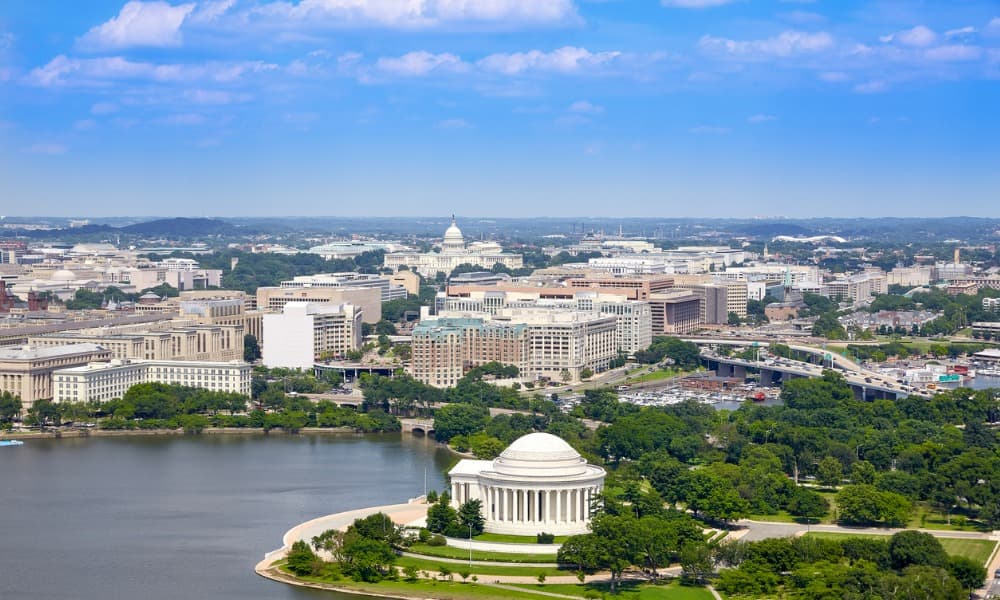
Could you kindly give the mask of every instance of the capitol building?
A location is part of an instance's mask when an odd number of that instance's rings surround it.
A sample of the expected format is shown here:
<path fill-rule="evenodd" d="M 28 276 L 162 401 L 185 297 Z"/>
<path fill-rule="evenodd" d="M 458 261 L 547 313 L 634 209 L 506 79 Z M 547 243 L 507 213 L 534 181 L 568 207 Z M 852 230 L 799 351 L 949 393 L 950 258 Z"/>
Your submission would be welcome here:
<path fill-rule="evenodd" d="M 445 233 L 439 252 L 422 253 L 413 251 L 388 252 L 384 258 L 384 266 L 398 271 L 400 267 L 405 266 L 425 277 L 434 278 L 439 271 L 449 275 L 458 265 L 467 264 L 478 265 L 489 271 L 496 264 L 501 264 L 511 269 L 523 268 L 523 255 L 504 252 L 500 245 L 495 242 L 487 241 L 473 242 L 467 245 L 453 215 L 451 223 Z"/>
<path fill-rule="evenodd" d="M 543 532 L 562 536 L 588 533 L 591 503 L 602 490 L 606 473 L 603 468 L 590 464 L 564 440 L 549 433 L 530 433 L 516 440 L 494 460 L 479 460 L 463 459 L 449 472 L 452 503 L 456 508 L 468 500 L 479 499 L 482 504 L 486 532 L 530 536 Z"/>

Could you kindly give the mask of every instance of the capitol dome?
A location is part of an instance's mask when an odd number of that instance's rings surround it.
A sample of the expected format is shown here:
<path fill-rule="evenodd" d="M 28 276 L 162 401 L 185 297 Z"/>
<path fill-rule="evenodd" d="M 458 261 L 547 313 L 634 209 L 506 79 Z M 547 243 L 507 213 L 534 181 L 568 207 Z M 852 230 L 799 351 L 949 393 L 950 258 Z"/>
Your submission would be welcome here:
<path fill-rule="evenodd" d="M 464 250 L 465 246 L 464 237 L 461 231 L 457 226 L 454 216 L 453 217 L 450 225 L 447 229 L 444 235 L 442 247 L 446 250 Z"/>
<path fill-rule="evenodd" d="M 56 281 L 72 281 L 77 279 L 76 275 L 73 271 L 65 269 L 61 269 L 54 272 L 51 277 L 51 280 Z"/>

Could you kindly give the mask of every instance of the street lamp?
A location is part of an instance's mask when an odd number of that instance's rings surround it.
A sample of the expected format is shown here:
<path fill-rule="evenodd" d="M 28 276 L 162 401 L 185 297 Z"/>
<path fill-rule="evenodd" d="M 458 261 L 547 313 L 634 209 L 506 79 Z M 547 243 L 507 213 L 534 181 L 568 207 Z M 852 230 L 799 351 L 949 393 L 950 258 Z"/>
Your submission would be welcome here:
<path fill-rule="evenodd" d="M 472 533 L 473 527 L 471 521 L 469 524 L 469 565 L 470 571 L 472 568 L 472 537 L 473 537 Z"/>

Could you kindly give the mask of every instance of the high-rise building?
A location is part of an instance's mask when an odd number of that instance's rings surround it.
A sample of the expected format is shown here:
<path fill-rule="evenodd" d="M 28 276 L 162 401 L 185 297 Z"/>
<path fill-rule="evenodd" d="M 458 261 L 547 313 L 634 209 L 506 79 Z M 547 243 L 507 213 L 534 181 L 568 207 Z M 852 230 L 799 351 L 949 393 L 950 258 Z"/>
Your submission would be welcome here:
<path fill-rule="evenodd" d="M 350 351 L 360 349 L 362 342 L 362 308 L 349 304 L 320 304 L 305 302 L 289 302 L 284 305 L 281 313 L 264 315 L 264 330 L 268 343 L 264 346 L 262 356 L 264 365 L 270 368 L 281 367 L 309 370 L 321 355 L 341 356 Z"/>

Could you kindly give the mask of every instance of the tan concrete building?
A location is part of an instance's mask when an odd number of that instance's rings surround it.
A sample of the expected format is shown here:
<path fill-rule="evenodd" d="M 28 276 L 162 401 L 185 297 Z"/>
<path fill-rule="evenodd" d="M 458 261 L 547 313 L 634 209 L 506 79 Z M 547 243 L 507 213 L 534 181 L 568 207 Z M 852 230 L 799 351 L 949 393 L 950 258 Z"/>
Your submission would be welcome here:
<path fill-rule="evenodd" d="M 410 271 L 402 270 L 390 276 L 390 281 L 393 286 L 403 287 L 409 295 L 418 296 L 420 291 L 421 278 L 419 274 L 414 271 Z"/>
<path fill-rule="evenodd" d="M 111 352 L 111 358 L 122 359 L 223 361 L 241 360 L 243 356 L 243 341 L 244 331 L 242 325 L 195 325 L 195 326 L 171 328 L 166 330 L 125 333 L 64 332 L 29 337 L 29 344 L 40 347 L 54 347 L 69 344 L 93 344 L 102 346 Z"/>
<path fill-rule="evenodd" d="M 114 360 L 110 362 L 96 363 L 56 370 L 52 373 L 54 402 L 84 402 L 93 401 L 104 402 L 121 397 L 134 385 L 154 382 L 198 388 L 218 392 L 227 392 L 250 396 L 251 366 L 241 361 L 217 362 L 177 361 Z"/>
<path fill-rule="evenodd" d="M 589 274 L 582 277 L 566 279 L 566 284 L 571 288 L 585 288 L 603 291 L 624 290 L 630 292 L 630 299 L 637 300 L 646 300 L 652 294 L 666 291 L 674 287 L 674 280 L 673 276 L 655 275 L 644 275 L 620 276 Z"/>
<path fill-rule="evenodd" d="M 381 318 L 381 291 L 377 288 L 359 288 L 353 287 L 335 288 L 320 287 L 296 288 L 260 287 L 256 293 L 258 309 L 270 312 L 280 311 L 287 302 L 325 303 L 338 304 L 348 303 L 360 307 L 363 313 L 363 323 L 377 323 Z"/>
<path fill-rule="evenodd" d="M 110 360 L 111 352 L 95 344 L 73 344 L 48 347 L 21 346 L 0 348 L 0 392 L 8 392 L 21 398 L 23 415 L 37 400 L 53 398 L 52 374 L 55 370 L 85 365 L 92 362 Z"/>
<path fill-rule="evenodd" d="M 703 298 L 696 293 L 686 290 L 679 290 L 666 293 L 653 293 L 647 301 L 651 307 L 652 335 L 689 333 L 698 329 L 703 324 L 701 307 Z"/>

